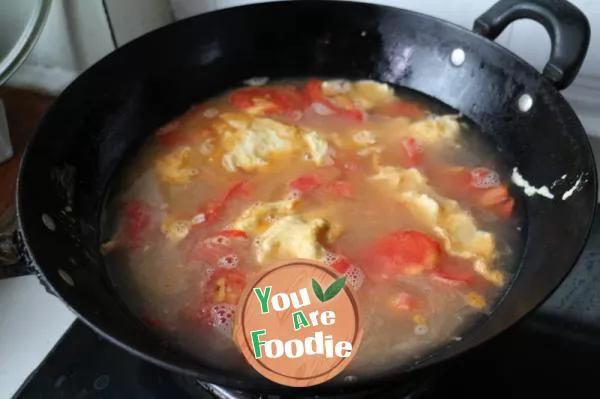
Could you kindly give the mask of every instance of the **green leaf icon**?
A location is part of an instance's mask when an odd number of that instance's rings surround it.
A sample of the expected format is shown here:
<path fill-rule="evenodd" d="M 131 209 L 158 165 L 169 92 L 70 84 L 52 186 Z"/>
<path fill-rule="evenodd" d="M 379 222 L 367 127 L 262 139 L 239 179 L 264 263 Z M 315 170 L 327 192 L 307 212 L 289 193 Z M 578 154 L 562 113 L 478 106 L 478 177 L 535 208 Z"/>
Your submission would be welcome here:
<path fill-rule="evenodd" d="M 343 277 L 335 281 L 331 286 L 326 289 L 324 296 L 324 300 L 321 302 L 325 302 L 334 298 L 343 288 L 345 284 L 347 277 Z"/>
<path fill-rule="evenodd" d="M 314 292 L 318 299 L 322 302 L 326 302 L 334 298 L 343 288 L 345 284 L 347 277 L 342 277 L 334 282 L 328 287 L 324 294 L 321 287 L 315 279 L 312 279 L 312 287 Z"/>
<path fill-rule="evenodd" d="M 321 302 L 325 302 L 324 298 L 324 294 L 322 289 L 319 284 L 315 279 L 312 279 L 312 287 L 314 292 L 317 297 Z"/>

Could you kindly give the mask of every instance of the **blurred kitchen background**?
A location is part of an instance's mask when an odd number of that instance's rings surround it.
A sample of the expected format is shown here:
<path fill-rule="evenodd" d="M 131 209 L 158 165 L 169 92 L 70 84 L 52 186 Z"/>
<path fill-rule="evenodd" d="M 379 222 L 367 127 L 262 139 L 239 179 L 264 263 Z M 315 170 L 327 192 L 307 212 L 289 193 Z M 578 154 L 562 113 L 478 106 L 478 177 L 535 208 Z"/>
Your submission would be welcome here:
<path fill-rule="evenodd" d="M 244 0 L 52 0 L 45 25 L 30 54 L 5 84 L 4 90 L 9 122 L 16 117 L 11 112 L 22 112 L 29 125 L 17 121 L 12 125 L 27 126 L 30 131 L 51 100 L 50 96 L 34 97 L 37 105 L 27 105 L 31 95 L 18 89 L 27 89 L 56 96 L 79 74 L 110 52 L 145 33 L 183 18 L 223 8 L 257 2 Z M 11 397 L 27 377 L 37 366 L 75 318 L 68 309 L 54 297 L 47 295 L 34 276 L 0 281 L 0 399 Z M 593 141 L 596 154 L 600 154 L 600 60 L 600 0 L 572 0 L 589 18 L 592 28 L 592 38 L 587 59 L 575 83 L 564 93 L 579 115 Z M 470 28 L 474 19 L 493 4 L 496 0 L 373 0 L 372 3 L 396 6 L 436 16 Z M 0 0 L 0 78 L 4 66 L 2 60 L 5 56 L 15 54 L 15 44 L 23 42 L 22 32 L 33 27 L 32 11 L 43 0 Z M 538 68 L 542 68 L 549 56 L 550 40 L 541 26 L 529 21 L 519 21 L 509 26 L 498 41 Z M 0 193 L 7 188 L 0 185 Z M 20 105 L 25 111 L 16 111 Z M 0 113 L 0 130 L 3 123 Z"/>
<path fill-rule="evenodd" d="M 35 47 L 27 60 L 7 84 L 14 86 L 40 88 L 57 94 L 77 75 L 110 52 L 145 33 L 180 19 L 214 10 L 256 2 L 242 0 L 54 0 L 46 25 Z M 592 38 L 587 59 L 578 78 L 565 94 L 580 115 L 589 134 L 600 136 L 600 71 L 600 29 L 593 29 L 600 25 L 600 2 L 596 0 L 571 0 L 587 14 L 592 26 Z M 470 28 L 474 19 L 490 6 L 495 0 L 366 0 L 366 2 L 402 7 L 436 16 Z M 530 21 L 518 21 L 510 26 L 498 41 L 538 68 L 542 67 L 548 59 L 550 48 L 550 41 L 542 26 Z M 39 0 L 0 0 L 0 54 L 6 53 L 6 48 L 15 42 L 15 36 L 20 33 L 34 3 Z"/>

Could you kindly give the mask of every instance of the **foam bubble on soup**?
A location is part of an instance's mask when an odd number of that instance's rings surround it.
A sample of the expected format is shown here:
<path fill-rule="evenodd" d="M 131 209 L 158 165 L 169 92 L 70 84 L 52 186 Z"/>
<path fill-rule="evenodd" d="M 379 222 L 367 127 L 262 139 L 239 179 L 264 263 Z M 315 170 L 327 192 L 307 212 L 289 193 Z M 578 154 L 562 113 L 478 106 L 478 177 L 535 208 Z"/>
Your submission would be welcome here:
<path fill-rule="evenodd" d="M 235 268 L 239 265 L 239 259 L 236 255 L 232 254 L 223 257 L 218 260 L 218 266 L 222 268 L 230 269 Z"/>
<path fill-rule="evenodd" d="M 471 172 L 472 183 L 475 187 L 480 188 L 489 188 L 496 187 L 500 185 L 500 177 L 498 173 L 490 169 L 482 167 L 477 167 L 479 168 L 474 168 Z"/>
<path fill-rule="evenodd" d="M 347 278 L 347 282 L 353 289 L 358 290 L 362 287 L 365 278 L 364 274 L 361 269 L 355 266 L 356 265 L 351 265 L 349 269 L 345 273 Z"/>
<path fill-rule="evenodd" d="M 210 311 L 211 315 L 212 325 L 219 333 L 226 336 L 230 336 L 232 332 L 233 326 L 233 321 L 235 316 L 236 308 L 234 305 L 224 304 L 219 305 L 214 305 Z"/>

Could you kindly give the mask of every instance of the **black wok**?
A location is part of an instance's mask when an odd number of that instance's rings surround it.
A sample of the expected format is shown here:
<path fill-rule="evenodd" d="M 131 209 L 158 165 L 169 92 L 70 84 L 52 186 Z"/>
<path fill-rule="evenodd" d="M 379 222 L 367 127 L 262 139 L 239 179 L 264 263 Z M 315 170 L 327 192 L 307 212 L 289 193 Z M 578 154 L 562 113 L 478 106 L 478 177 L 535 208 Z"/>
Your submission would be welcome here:
<path fill-rule="evenodd" d="M 507 329 L 546 299 L 569 272 L 582 250 L 592 223 L 597 193 L 597 178 L 592 152 L 582 124 L 559 92 L 573 82 L 586 53 L 591 32 L 585 15 L 564 0 L 502 0 L 476 21 L 472 32 L 435 18 L 399 9 L 349 2 L 315 1 L 268 3 L 224 10 L 184 20 L 149 34 L 117 50 L 80 76 L 55 102 L 32 139 L 23 158 L 19 178 L 17 200 L 22 262 L 55 294 L 96 331 L 136 355 L 170 369 L 228 387 L 271 392 L 290 390 L 256 375 L 240 374 L 187 356 L 164 345 L 126 309 L 110 284 L 99 248 L 102 208 L 108 188 L 113 178 L 148 135 L 191 105 L 234 87 L 249 77 L 267 76 L 273 79 L 312 76 L 374 79 L 413 89 L 446 103 L 479 125 L 508 168 L 516 167 L 534 186 L 554 185 L 555 199 L 524 195 L 522 188 L 511 186 L 525 219 L 519 270 L 508 291 L 491 314 L 459 342 L 455 342 L 412 365 L 400 367 L 367 380 L 331 382 L 305 390 L 310 394 L 364 389 L 396 382 L 409 371 L 421 370 L 465 352 Z M 542 74 L 493 41 L 513 19 L 530 18 L 544 24 L 552 39 L 551 57 Z M 580 178 L 582 184 L 564 201 L 562 196 Z"/>

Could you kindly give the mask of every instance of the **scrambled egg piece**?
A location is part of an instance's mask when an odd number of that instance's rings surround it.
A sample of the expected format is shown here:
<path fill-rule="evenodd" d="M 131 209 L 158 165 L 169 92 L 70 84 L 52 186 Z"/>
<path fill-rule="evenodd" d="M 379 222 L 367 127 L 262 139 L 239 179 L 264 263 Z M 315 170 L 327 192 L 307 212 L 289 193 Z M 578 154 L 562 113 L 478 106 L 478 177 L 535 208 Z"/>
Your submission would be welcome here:
<path fill-rule="evenodd" d="M 342 232 L 341 226 L 337 224 L 331 224 L 314 213 L 302 215 L 294 215 L 293 212 L 299 200 L 285 200 L 276 202 L 255 204 L 245 210 L 227 229 L 241 230 L 252 236 L 256 236 L 255 245 L 255 254 L 258 263 L 263 264 L 274 261 L 286 259 L 300 258 L 316 260 L 324 260 L 327 250 L 322 246 L 321 241 L 328 243 L 332 242 L 340 236 Z"/>
<path fill-rule="evenodd" d="M 423 222 L 431 226 L 435 226 L 438 222 L 440 211 L 440 206 L 434 199 L 427 195 L 418 193 L 414 191 L 410 191 L 408 192 L 400 193 L 397 199 L 414 215 Z"/>
<path fill-rule="evenodd" d="M 246 209 L 228 228 L 235 230 L 241 230 L 251 235 L 256 235 L 261 233 L 268 228 L 273 221 L 277 218 L 291 214 L 298 202 L 298 200 L 285 200 L 281 201 L 268 203 L 257 203 Z"/>
<path fill-rule="evenodd" d="M 399 201 L 405 206 L 419 219 L 428 224 L 442 241 L 445 249 L 449 254 L 475 261 L 475 271 L 494 284 L 504 285 L 503 273 L 491 269 L 489 265 L 495 254 L 495 241 L 492 234 L 478 229 L 474 219 L 467 212 L 462 210 L 455 201 L 441 198 L 435 199 L 431 196 L 413 191 L 409 191 L 399 194 Z"/>
<path fill-rule="evenodd" d="M 394 90 L 389 85 L 369 80 L 365 80 L 354 82 L 341 81 L 337 80 L 323 82 L 322 87 L 323 93 L 327 96 L 331 97 L 342 96 L 352 101 L 357 108 L 363 111 L 367 111 L 379 106 L 393 101 L 395 98 Z"/>
<path fill-rule="evenodd" d="M 261 264 L 272 261 L 298 258 L 316 260 L 323 260 L 328 253 L 319 241 L 319 238 L 325 237 L 330 226 L 328 222 L 321 218 L 310 219 L 297 215 L 286 216 L 276 220 L 257 240 L 256 259 Z"/>
<path fill-rule="evenodd" d="M 353 141 L 360 146 L 366 146 L 371 145 L 376 143 L 376 139 L 374 135 L 371 131 L 366 130 L 362 130 L 360 131 L 355 133 L 352 137 Z"/>
<path fill-rule="evenodd" d="M 410 120 L 404 117 L 396 117 L 380 123 L 376 131 L 380 137 L 389 136 L 401 138 L 412 137 L 421 145 L 425 147 L 437 145 L 441 145 L 454 143 L 457 139 L 460 133 L 460 124 L 456 115 L 445 115 L 443 116 L 436 116 L 410 123 Z"/>
<path fill-rule="evenodd" d="M 219 119 L 213 123 L 213 128 L 218 132 L 222 134 L 226 132 L 233 132 L 236 130 L 240 130 L 248 128 L 254 117 L 243 113 L 238 113 L 228 112 L 220 115 Z"/>
<path fill-rule="evenodd" d="M 220 116 L 221 120 L 217 121 L 213 126 L 221 138 L 221 146 L 224 152 L 222 159 L 222 165 L 228 171 L 233 172 L 239 169 L 247 171 L 254 171 L 267 166 L 273 161 L 284 158 L 292 154 L 304 152 L 308 153 L 316 165 L 321 166 L 329 162 L 330 158 L 330 149 L 327 141 L 314 131 L 306 131 L 302 132 L 296 127 L 267 118 L 255 117 L 247 114 L 225 113 Z"/>
<path fill-rule="evenodd" d="M 306 219 L 324 219 L 328 221 L 328 226 L 321 238 L 327 243 L 332 243 L 341 237 L 344 231 L 343 224 L 343 220 L 338 216 L 337 220 L 331 220 L 335 212 L 336 207 L 335 204 L 310 210 L 303 212 L 302 217 Z"/>
<path fill-rule="evenodd" d="M 383 147 L 379 145 L 376 145 L 378 142 L 377 138 L 373 131 L 361 129 L 354 132 L 347 132 L 343 134 L 335 133 L 330 133 L 330 138 L 337 148 L 350 151 L 356 151 L 356 155 L 363 157 L 375 154 L 381 153 Z"/>
<path fill-rule="evenodd" d="M 447 116 L 435 117 L 415 122 L 409 125 L 405 132 L 404 136 L 409 136 L 414 138 L 421 144 L 426 146 L 438 144 L 445 142 L 451 142 L 456 140 L 460 131 L 460 127 L 456 116 L 446 115 Z"/>
<path fill-rule="evenodd" d="M 194 175 L 194 170 L 191 166 L 190 161 L 190 154 L 191 150 L 190 147 L 183 147 L 158 159 L 155 164 L 156 170 L 160 179 L 166 182 L 176 184 L 185 184 L 189 182 L 190 177 Z"/>
<path fill-rule="evenodd" d="M 382 150 L 382 147 L 375 146 L 373 147 L 368 147 L 357 151 L 357 155 L 363 157 L 365 157 L 371 155 L 375 156 L 376 154 L 380 154 Z"/>
<path fill-rule="evenodd" d="M 230 119 L 226 119 L 229 125 L 233 130 L 228 129 L 222 135 L 222 145 L 225 152 L 222 159 L 222 164 L 227 171 L 233 172 L 239 168 L 249 172 L 268 165 L 275 157 L 288 155 L 294 151 L 298 133 L 296 128 L 267 118 L 254 118 L 248 124 L 246 120 L 234 116 Z M 223 117 L 228 118 L 226 113 Z"/>
<path fill-rule="evenodd" d="M 199 148 L 200 153 L 203 155 L 207 156 L 212 154 L 215 148 L 214 142 L 214 138 L 208 138 L 202 142 Z"/>
<path fill-rule="evenodd" d="M 255 97 L 253 100 L 254 105 L 250 107 L 245 109 L 245 110 L 248 114 L 257 115 L 262 115 L 268 110 L 272 108 L 275 104 L 267 99 L 258 97 Z"/>
<path fill-rule="evenodd" d="M 329 163 L 331 160 L 330 154 L 331 155 L 329 146 L 326 140 L 321 137 L 316 131 L 305 132 L 302 136 L 306 145 L 311 158 L 317 166 L 322 166 Z"/>
<path fill-rule="evenodd" d="M 472 216 L 459 208 L 458 203 L 451 200 L 444 200 L 442 203 L 439 222 L 440 226 L 447 232 L 448 236 L 446 240 L 447 247 L 450 247 L 455 254 L 466 258 L 476 256 L 486 259 L 492 259 L 495 252 L 495 243 L 492 234 L 478 229 Z"/>
<path fill-rule="evenodd" d="M 384 166 L 386 167 L 380 167 L 378 173 L 370 177 L 371 181 L 380 182 L 390 189 L 392 189 L 397 192 L 402 192 L 410 190 L 421 189 L 426 187 L 427 181 L 425 177 L 416 169 L 413 168 L 407 169 L 396 167 Z"/>
<path fill-rule="evenodd" d="M 465 297 L 466 302 L 472 307 L 478 309 L 483 309 L 487 304 L 485 300 L 482 296 L 475 292 L 469 292 Z"/>
<path fill-rule="evenodd" d="M 189 233 L 193 223 L 190 221 L 180 220 L 176 220 L 170 217 L 166 217 L 161 224 L 161 230 L 166 237 L 171 240 L 176 241 L 181 240 L 186 237 Z"/>
<path fill-rule="evenodd" d="M 495 240 L 491 233 L 479 230 L 473 217 L 467 212 L 461 209 L 457 202 L 439 195 L 427 184 L 427 180 L 416 168 L 406 169 L 385 166 L 380 168 L 377 174 L 371 177 L 371 180 L 383 186 L 394 193 L 394 197 L 400 202 L 418 219 L 430 227 L 435 234 L 442 242 L 446 251 L 453 256 L 474 260 L 474 270 L 491 282 L 500 285 L 504 283 L 503 273 L 490 269 L 489 265 L 495 254 Z"/>

